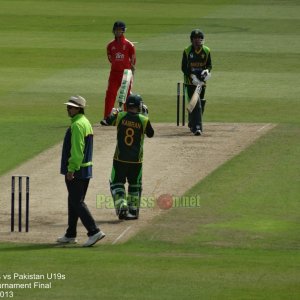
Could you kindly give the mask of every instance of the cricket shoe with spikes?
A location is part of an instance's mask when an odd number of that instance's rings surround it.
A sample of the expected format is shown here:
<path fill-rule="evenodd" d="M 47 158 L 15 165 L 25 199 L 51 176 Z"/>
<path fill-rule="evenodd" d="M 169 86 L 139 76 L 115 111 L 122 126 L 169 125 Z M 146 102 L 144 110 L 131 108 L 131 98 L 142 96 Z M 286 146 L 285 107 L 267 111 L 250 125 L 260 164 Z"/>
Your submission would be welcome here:
<path fill-rule="evenodd" d="M 127 218 L 126 217 L 128 213 L 128 208 L 127 201 L 124 199 L 122 199 L 120 204 L 119 205 L 119 206 L 116 211 L 117 213 L 117 217 L 118 215 L 119 220 L 123 220 Z"/>

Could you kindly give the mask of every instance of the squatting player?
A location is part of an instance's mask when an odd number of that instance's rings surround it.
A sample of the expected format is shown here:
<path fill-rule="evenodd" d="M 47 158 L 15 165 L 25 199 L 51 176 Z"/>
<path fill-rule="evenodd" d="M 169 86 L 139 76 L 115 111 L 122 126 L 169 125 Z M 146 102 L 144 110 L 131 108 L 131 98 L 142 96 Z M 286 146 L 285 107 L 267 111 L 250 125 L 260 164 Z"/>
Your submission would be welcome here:
<path fill-rule="evenodd" d="M 125 38 L 124 34 L 126 30 L 126 26 L 124 22 L 120 21 L 116 21 L 113 26 L 112 30 L 115 37 L 107 46 L 107 56 L 109 61 L 111 65 L 111 68 L 108 82 L 108 86 L 106 92 L 104 114 L 104 119 L 100 122 L 103 126 L 108 125 L 105 120 L 110 114 L 114 106 L 115 100 L 122 81 L 123 71 L 126 69 L 131 69 L 133 74 L 135 69 L 136 59 L 135 48 L 132 42 Z M 128 96 L 130 93 L 131 85 L 128 90 Z"/>
<path fill-rule="evenodd" d="M 191 32 L 190 37 L 191 45 L 184 49 L 182 60 L 181 69 L 184 75 L 184 81 L 189 102 L 196 88 L 200 81 L 204 81 L 204 82 L 210 78 L 210 72 L 212 68 L 212 64 L 210 50 L 207 46 L 204 45 L 204 36 L 203 32 L 198 29 L 196 29 Z M 200 99 L 194 109 L 189 115 L 189 127 L 192 132 L 196 135 L 201 135 L 203 131 L 202 118 L 206 101 L 204 97 L 205 94 L 206 84 L 202 85 L 202 90 L 200 94 Z"/>
<path fill-rule="evenodd" d="M 142 171 L 143 153 L 144 135 L 150 138 L 154 136 L 154 131 L 149 120 L 147 107 L 143 104 L 141 96 L 136 94 L 131 94 L 126 101 L 127 111 L 121 111 L 114 109 L 111 114 L 106 120 L 109 125 L 117 126 L 117 143 L 113 160 L 113 164 L 110 182 L 110 187 L 117 215 L 121 219 L 137 219 L 139 215 L 139 209 L 142 190 Z M 128 184 L 128 195 L 126 198 L 125 184 L 127 180 Z"/>

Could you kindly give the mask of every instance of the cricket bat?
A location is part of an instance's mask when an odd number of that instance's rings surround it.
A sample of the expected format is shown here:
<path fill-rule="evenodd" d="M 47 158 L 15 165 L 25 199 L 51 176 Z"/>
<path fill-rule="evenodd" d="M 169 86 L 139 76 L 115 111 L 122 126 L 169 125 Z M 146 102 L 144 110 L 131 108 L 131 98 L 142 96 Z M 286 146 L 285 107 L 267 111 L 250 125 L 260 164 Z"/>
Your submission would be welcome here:
<path fill-rule="evenodd" d="M 194 109 L 199 99 L 203 84 L 204 84 L 204 82 L 200 82 L 197 86 L 194 92 L 190 101 L 187 106 L 187 109 L 190 114 Z"/>
<path fill-rule="evenodd" d="M 118 99 L 119 107 L 123 107 L 122 106 L 126 101 L 128 90 L 133 79 L 132 69 L 125 69 L 123 73 L 123 75 L 120 88 L 119 89 L 117 99 Z"/>

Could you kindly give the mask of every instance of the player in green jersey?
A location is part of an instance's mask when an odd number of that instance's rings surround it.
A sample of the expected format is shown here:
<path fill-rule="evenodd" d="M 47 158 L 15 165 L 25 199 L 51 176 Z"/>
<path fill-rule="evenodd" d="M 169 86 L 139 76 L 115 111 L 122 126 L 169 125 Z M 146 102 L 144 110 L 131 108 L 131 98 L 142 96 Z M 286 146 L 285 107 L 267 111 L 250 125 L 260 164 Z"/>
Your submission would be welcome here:
<path fill-rule="evenodd" d="M 154 131 L 149 120 L 147 107 L 143 104 L 141 96 L 136 94 L 131 94 L 126 101 L 126 107 L 127 111 L 121 111 L 114 109 L 111 114 L 106 120 L 109 125 L 115 125 L 117 128 L 117 143 L 113 160 L 113 164 L 110 182 L 110 187 L 114 202 L 117 216 L 121 219 L 138 219 L 139 215 L 139 209 L 142 190 L 142 173 L 143 153 L 144 135 L 150 138 L 154 136 Z M 128 194 L 126 198 L 125 182 L 128 182 Z"/>
<path fill-rule="evenodd" d="M 210 78 L 210 74 L 212 67 L 212 63 L 210 49 L 204 45 L 204 36 L 203 32 L 198 29 L 196 29 L 191 32 L 190 37 L 191 45 L 184 49 L 182 59 L 181 69 L 184 75 L 184 81 L 189 102 L 195 90 L 197 85 L 201 82 L 206 82 Z M 202 118 L 206 101 L 204 97 L 205 96 L 206 84 L 203 84 L 202 88 L 198 102 L 193 111 L 189 115 L 189 127 L 192 132 L 196 135 L 201 135 L 203 131 Z"/>

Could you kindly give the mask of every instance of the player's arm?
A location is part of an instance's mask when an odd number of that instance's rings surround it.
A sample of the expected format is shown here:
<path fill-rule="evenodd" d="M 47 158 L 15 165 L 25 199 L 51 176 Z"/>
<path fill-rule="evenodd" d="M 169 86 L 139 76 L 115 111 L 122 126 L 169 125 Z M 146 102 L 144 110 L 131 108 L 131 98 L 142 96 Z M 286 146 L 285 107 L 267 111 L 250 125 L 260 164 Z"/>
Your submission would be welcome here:
<path fill-rule="evenodd" d="M 129 58 L 131 66 L 132 73 L 134 73 L 135 69 L 136 69 L 135 64 L 136 66 L 136 53 L 135 48 L 133 44 L 131 44 Z"/>
<path fill-rule="evenodd" d="M 206 69 L 210 70 L 208 71 L 211 72 L 212 68 L 212 63 L 211 56 L 210 52 L 209 52 L 206 64 Z"/>
<path fill-rule="evenodd" d="M 110 63 L 112 63 L 112 56 L 111 51 L 109 45 L 107 47 L 107 57 Z"/>
<path fill-rule="evenodd" d="M 186 53 L 186 51 L 183 51 L 182 59 L 181 68 L 182 71 L 185 76 L 189 76 L 190 74 L 188 66 L 188 61 Z"/>
<path fill-rule="evenodd" d="M 84 135 L 82 129 L 76 124 L 74 124 L 71 128 L 71 144 L 70 157 L 68 161 L 68 172 L 74 172 L 79 170 L 83 160 L 84 156 L 84 148 L 85 144 Z"/>
<path fill-rule="evenodd" d="M 110 125 L 115 126 L 116 124 L 117 118 L 120 111 L 121 110 L 117 108 L 113 108 L 110 115 L 106 118 L 106 121 L 108 125 Z"/>
<path fill-rule="evenodd" d="M 212 65 L 210 52 L 209 51 L 207 58 L 205 66 L 205 68 L 201 73 L 199 79 L 200 77 L 200 80 L 205 82 L 211 78 L 211 73 Z"/>
<path fill-rule="evenodd" d="M 146 135 L 146 136 L 150 138 L 154 136 L 154 130 L 151 124 L 150 120 L 148 120 L 145 131 Z"/>
<path fill-rule="evenodd" d="M 191 70 L 189 66 L 188 55 L 187 50 L 186 48 L 183 52 L 182 58 L 181 69 L 184 75 L 184 80 L 185 84 L 191 84 L 192 79 L 191 78 Z"/>

